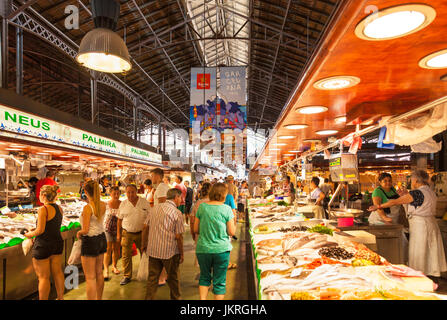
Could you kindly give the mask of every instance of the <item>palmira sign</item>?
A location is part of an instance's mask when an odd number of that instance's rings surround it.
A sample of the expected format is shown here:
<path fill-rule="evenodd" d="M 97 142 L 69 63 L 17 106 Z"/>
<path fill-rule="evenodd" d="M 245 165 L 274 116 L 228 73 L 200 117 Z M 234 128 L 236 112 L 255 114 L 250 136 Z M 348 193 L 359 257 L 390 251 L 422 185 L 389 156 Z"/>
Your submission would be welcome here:
<path fill-rule="evenodd" d="M 57 122 L 14 109 L 0 104 L 0 136 L 5 131 L 22 135 L 22 138 L 28 136 L 42 139 L 42 143 L 48 140 L 74 145 L 78 147 L 99 151 L 140 160 L 158 163 L 162 163 L 162 155 L 141 149 L 113 140 L 100 136 Z"/>

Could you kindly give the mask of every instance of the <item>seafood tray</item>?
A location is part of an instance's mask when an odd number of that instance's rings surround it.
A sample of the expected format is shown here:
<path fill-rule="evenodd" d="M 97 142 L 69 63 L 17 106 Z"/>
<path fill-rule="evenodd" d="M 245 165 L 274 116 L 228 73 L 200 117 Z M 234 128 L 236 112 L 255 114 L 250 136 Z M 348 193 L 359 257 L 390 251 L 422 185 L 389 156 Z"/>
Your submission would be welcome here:
<path fill-rule="evenodd" d="M 286 222 L 278 222 L 266 223 L 262 223 L 256 226 L 253 231 L 255 234 L 258 233 L 264 233 L 279 232 L 280 229 L 285 229 L 295 227 L 311 228 L 313 226 L 322 224 L 322 223 L 329 228 L 334 229 L 335 229 L 335 227 L 329 224 L 329 220 L 323 219 L 314 219 L 306 221 Z M 262 227 L 267 227 L 270 232 L 259 232 L 260 228 L 262 231 Z"/>

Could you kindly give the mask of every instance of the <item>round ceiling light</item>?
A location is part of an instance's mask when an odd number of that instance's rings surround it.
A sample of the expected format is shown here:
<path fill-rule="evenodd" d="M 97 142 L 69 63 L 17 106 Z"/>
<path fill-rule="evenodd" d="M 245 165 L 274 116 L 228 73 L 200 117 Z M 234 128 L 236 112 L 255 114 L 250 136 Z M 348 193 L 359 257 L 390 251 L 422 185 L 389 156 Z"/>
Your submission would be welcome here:
<path fill-rule="evenodd" d="M 293 153 L 299 153 L 302 151 L 295 150 L 291 150 L 288 152 Z"/>
<path fill-rule="evenodd" d="M 369 15 L 358 24 L 355 30 L 355 34 L 360 38 L 366 40 L 375 41 L 395 39 L 401 37 L 414 33 L 428 26 L 436 18 L 436 12 L 434 8 L 424 4 L 410 4 L 406 5 L 401 5 L 380 10 Z"/>
<path fill-rule="evenodd" d="M 120 73 L 128 71 L 131 69 L 131 65 L 127 47 L 123 40 L 118 34 L 111 30 L 106 28 L 95 28 L 87 33 L 83 38 L 80 45 L 78 54 L 76 57 L 76 61 L 87 68 L 108 73 Z"/>
<path fill-rule="evenodd" d="M 273 151 L 279 151 L 282 149 L 276 148 L 271 148 L 268 150 Z"/>
<path fill-rule="evenodd" d="M 419 65 L 421 67 L 427 69 L 440 69 L 447 68 L 447 49 L 443 49 L 445 50 L 438 51 L 427 56 L 420 60 Z"/>
<path fill-rule="evenodd" d="M 303 129 L 307 128 L 309 126 L 306 124 L 292 124 L 284 126 L 284 128 L 292 130 L 296 130 Z"/>
<path fill-rule="evenodd" d="M 316 134 L 321 135 L 330 135 L 338 133 L 338 130 L 334 130 L 328 129 L 326 130 L 321 130 L 316 132 Z"/>
<path fill-rule="evenodd" d="M 279 136 L 278 138 L 283 140 L 287 140 L 297 138 L 294 136 Z"/>
<path fill-rule="evenodd" d="M 314 83 L 314 87 L 321 90 L 338 90 L 352 87 L 360 83 L 360 78 L 353 76 L 333 76 L 335 77 L 331 77 L 323 79 L 322 79 Z"/>
<path fill-rule="evenodd" d="M 284 146 L 288 144 L 285 143 L 274 143 L 273 146 Z"/>
<path fill-rule="evenodd" d="M 335 123 L 339 124 L 346 123 L 347 119 L 347 117 L 345 116 L 339 116 L 341 117 L 337 117 L 334 119 Z"/>
<path fill-rule="evenodd" d="M 297 112 L 303 114 L 316 114 L 320 113 L 325 112 L 329 109 L 328 108 L 323 106 L 304 106 L 306 107 L 301 107 L 296 109 Z"/>

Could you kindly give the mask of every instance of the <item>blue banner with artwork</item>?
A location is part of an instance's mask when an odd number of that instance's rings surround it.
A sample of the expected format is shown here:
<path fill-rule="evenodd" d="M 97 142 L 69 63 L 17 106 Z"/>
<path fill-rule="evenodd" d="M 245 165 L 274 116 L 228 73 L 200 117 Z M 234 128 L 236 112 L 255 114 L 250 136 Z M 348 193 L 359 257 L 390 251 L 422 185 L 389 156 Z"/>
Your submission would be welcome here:
<path fill-rule="evenodd" d="M 192 128 L 194 120 L 200 122 L 200 132 L 207 129 L 216 129 L 220 131 L 227 129 L 245 129 L 247 124 L 246 105 L 246 67 L 222 67 L 220 70 L 220 87 L 216 90 L 216 68 L 191 68 L 191 96 L 190 119 L 190 125 Z"/>

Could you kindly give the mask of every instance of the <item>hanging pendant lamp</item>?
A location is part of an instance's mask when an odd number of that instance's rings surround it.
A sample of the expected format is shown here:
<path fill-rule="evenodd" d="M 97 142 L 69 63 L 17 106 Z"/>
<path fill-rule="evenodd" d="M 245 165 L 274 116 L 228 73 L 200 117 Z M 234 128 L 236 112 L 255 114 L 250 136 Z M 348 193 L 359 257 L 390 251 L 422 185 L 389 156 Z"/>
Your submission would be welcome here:
<path fill-rule="evenodd" d="M 91 0 L 92 15 L 94 20 L 95 28 L 87 33 L 82 39 L 76 61 L 87 68 L 98 71 L 108 73 L 120 73 L 129 71 L 132 67 L 130 61 L 128 50 L 126 45 L 123 40 L 115 31 L 120 11 L 120 4 L 115 0 Z"/>

